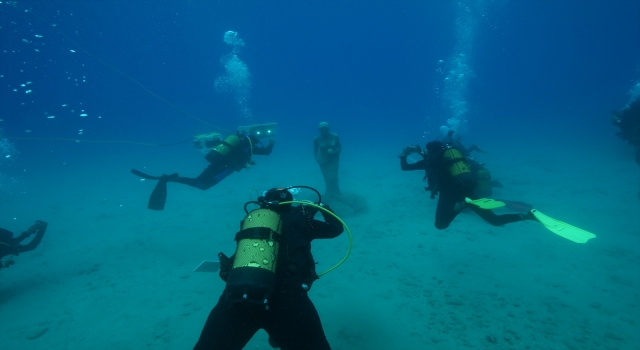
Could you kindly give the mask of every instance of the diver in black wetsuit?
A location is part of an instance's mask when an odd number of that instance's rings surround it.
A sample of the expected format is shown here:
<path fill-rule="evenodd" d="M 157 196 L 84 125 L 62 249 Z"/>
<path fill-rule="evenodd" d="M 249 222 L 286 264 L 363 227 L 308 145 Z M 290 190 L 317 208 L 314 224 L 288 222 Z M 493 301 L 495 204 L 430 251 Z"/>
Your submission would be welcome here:
<path fill-rule="evenodd" d="M 476 180 L 470 169 L 467 161 L 460 151 L 455 148 L 440 141 L 433 141 L 426 144 L 426 152 L 421 152 L 419 145 L 406 146 L 399 156 L 401 161 L 401 169 L 405 171 L 414 170 L 422 170 L 426 172 L 425 178 L 428 182 L 427 190 L 431 192 L 432 199 L 439 195 L 438 203 L 436 211 L 435 225 L 437 229 L 445 229 L 463 209 L 468 207 L 486 221 L 495 226 L 503 225 L 508 223 L 526 220 L 535 220 L 532 213 L 520 214 L 511 214 L 497 215 L 490 210 L 480 208 L 474 205 L 466 205 L 465 198 L 469 198 L 473 200 L 481 198 L 475 194 Z M 412 164 L 407 163 L 407 156 L 415 151 L 421 154 L 424 159 Z"/>
<path fill-rule="evenodd" d="M 0 259 L 9 255 L 18 255 L 24 252 L 34 250 L 40 243 L 46 231 L 48 224 L 45 222 L 37 220 L 27 231 L 21 233 L 18 237 L 13 238 L 13 233 L 0 227 Z M 14 261 L 10 258 L 9 260 L 5 261 L 0 264 L 0 269 L 13 265 Z M 33 233 L 36 236 L 26 245 L 19 244 Z"/>
<path fill-rule="evenodd" d="M 206 190 L 215 185 L 232 173 L 247 168 L 255 163 L 251 159 L 252 155 L 269 155 L 275 144 L 274 140 L 270 138 L 268 146 L 262 145 L 259 139 L 252 135 L 242 134 L 229 136 L 211 150 L 205 157 L 210 164 L 198 177 L 194 178 L 182 177 L 177 173 L 169 175 L 163 175 L 159 177 L 148 175 L 135 169 L 130 170 L 132 173 L 143 178 L 153 180 L 159 180 L 151 195 L 149 201 L 148 208 L 154 210 L 163 210 L 166 201 L 167 191 L 167 182 L 174 182 L 188 185 L 202 190 Z"/>
<path fill-rule="evenodd" d="M 241 231 L 236 234 L 238 248 L 232 258 L 227 258 L 223 253 L 219 254 L 221 265 L 220 276 L 226 282 L 226 286 L 216 306 L 211 310 L 194 350 L 210 349 L 241 350 L 259 329 L 264 329 L 269 335 L 269 344 L 284 350 L 329 350 L 330 346 L 325 336 L 319 316 L 307 293 L 318 276 L 315 270 L 315 264 L 311 251 L 311 242 L 315 239 L 328 239 L 337 237 L 344 231 L 340 220 L 321 210 L 325 222 L 313 219 L 314 211 L 310 213 L 288 204 L 277 205 L 292 200 L 292 194 L 286 189 L 272 189 L 257 200 L 261 207 L 248 213 L 241 225 Z M 261 262 L 252 265 L 251 261 Z"/>
<path fill-rule="evenodd" d="M 640 97 L 638 97 L 630 104 L 621 110 L 612 112 L 612 124 L 620 128 L 620 130 L 617 134 L 621 139 L 625 140 L 635 148 L 635 160 L 638 165 L 640 165 Z M 638 196 L 640 199 L 640 192 Z"/>

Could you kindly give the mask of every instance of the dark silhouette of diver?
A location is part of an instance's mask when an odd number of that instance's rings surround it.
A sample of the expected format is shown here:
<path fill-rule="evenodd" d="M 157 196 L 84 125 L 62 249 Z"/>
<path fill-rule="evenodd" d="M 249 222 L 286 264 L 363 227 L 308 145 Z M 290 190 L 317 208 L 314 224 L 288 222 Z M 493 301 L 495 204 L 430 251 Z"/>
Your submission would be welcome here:
<path fill-rule="evenodd" d="M 640 97 L 637 97 L 633 102 L 621 110 L 612 112 L 612 124 L 620 128 L 620 130 L 617 134 L 621 139 L 625 140 L 635 148 L 635 160 L 638 165 L 640 165 Z M 640 192 L 638 196 L 640 199 Z"/>
<path fill-rule="evenodd" d="M 245 134 L 229 135 L 211 150 L 207 154 L 205 158 L 210 164 L 197 178 L 182 177 L 177 173 L 157 177 L 145 174 L 135 169 L 130 170 L 132 173 L 143 178 L 151 180 L 159 180 L 149 199 L 148 208 L 154 210 L 163 210 L 166 201 L 167 193 L 167 182 L 175 182 L 191 186 L 202 190 L 206 190 L 220 182 L 232 173 L 249 167 L 255 163 L 252 160 L 252 155 L 269 155 L 275 144 L 274 140 L 270 138 L 268 146 L 262 145 L 259 139 L 253 135 Z"/>
<path fill-rule="evenodd" d="M 426 152 L 421 152 L 420 147 L 416 145 L 406 147 L 399 156 L 401 161 L 401 169 L 405 171 L 414 170 L 425 170 L 432 200 L 439 195 L 435 218 L 435 228 L 445 230 L 463 209 L 468 208 L 472 210 L 486 221 L 495 226 L 499 226 L 509 223 L 526 220 L 536 220 L 532 213 L 498 215 L 487 209 L 482 209 L 474 205 L 466 205 L 465 198 L 475 200 L 480 198 L 474 191 L 477 184 L 475 176 L 462 152 L 450 145 L 437 140 L 426 144 Z M 406 157 L 413 152 L 421 153 L 423 159 L 415 163 L 409 164 Z"/>
<path fill-rule="evenodd" d="M 293 201 L 293 196 L 287 189 L 273 188 L 257 200 L 261 208 L 249 212 L 241 223 L 241 230 L 236 234 L 237 250 L 230 258 L 220 252 L 220 276 L 227 284 L 215 307 L 210 312 L 194 350 L 216 349 L 241 350 L 259 329 L 263 329 L 268 333 L 270 346 L 284 350 L 330 350 L 317 310 L 308 295 L 314 281 L 318 279 L 315 262 L 311 250 L 311 242 L 318 239 L 331 239 L 339 236 L 344 228 L 339 219 L 321 210 L 324 221 L 314 219 L 315 211 L 307 212 L 300 207 L 280 203 Z M 328 205 L 323 203 L 324 209 L 331 210 Z"/>
<path fill-rule="evenodd" d="M 38 220 L 33 225 L 23 232 L 17 237 L 13 238 L 13 233 L 3 228 L 0 228 L 0 259 L 9 255 L 16 256 L 24 252 L 34 250 L 40 243 L 46 231 L 48 225 L 46 222 Z M 9 259 L 0 263 L 0 268 L 9 267 L 15 263 L 10 257 Z M 36 236 L 26 245 L 19 244 L 33 233 Z"/>

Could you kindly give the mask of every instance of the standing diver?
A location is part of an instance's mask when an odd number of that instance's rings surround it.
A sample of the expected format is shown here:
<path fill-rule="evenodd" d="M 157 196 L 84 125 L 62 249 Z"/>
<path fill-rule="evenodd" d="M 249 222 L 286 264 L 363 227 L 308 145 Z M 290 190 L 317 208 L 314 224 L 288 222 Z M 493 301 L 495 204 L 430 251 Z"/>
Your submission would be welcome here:
<path fill-rule="evenodd" d="M 34 250 L 40 243 L 46 231 L 48 224 L 43 221 L 38 220 L 24 232 L 22 232 L 19 236 L 14 238 L 12 232 L 2 228 L 0 228 L 0 259 L 9 255 L 13 256 L 28 251 Z M 0 263 L 0 268 L 9 267 L 15 263 L 10 257 L 9 259 Z M 33 233 L 36 236 L 26 245 L 19 244 Z"/>
<path fill-rule="evenodd" d="M 428 182 L 427 190 L 431 191 L 431 199 L 439 195 L 438 203 L 436 211 L 435 226 L 438 229 L 445 229 L 466 206 L 465 198 L 473 200 L 481 199 L 474 191 L 477 185 L 476 177 L 470 169 L 469 164 L 461 151 L 451 145 L 437 140 L 426 144 L 426 152 L 421 152 L 420 145 L 406 146 L 399 156 L 401 163 L 401 169 L 405 171 L 414 170 L 422 170 L 426 172 L 425 178 Z M 483 209 L 475 205 L 467 206 L 483 219 L 493 225 L 498 226 L 514 222 L 526 220 L 535 220 L 533 213 L 510 214 L 498 215 L 487 209 Z M 423 159 L 415 163 L 409 164 L 406 157 L 413 152 L 421 153 Z"/>
<path fill-rule="evenodd" d="M 317 210 L 307 211 L 304 206 L 292 207 L 293 195 L 288 190 L 299 186 L 287 188 L 272 188 L 256 201 L 245 204 L 256 204 L 261 207 L 247 213 L 235 238 L 237 245 L 235 254 L 229 258 L 220 252 L 220 276 L 227 284 L 217 304 L 210 313 L 194 350 L 212 349 L 241 350 L 259 329 L 264 329 L 269 334 L 269 344 L 284 350 L 329 350 L 330 346 L 327 340 L 317 311 L 307 294 L 318 275 L 315 269 L 316 264 L 311 253 L 311 241 L 315 239 L 330 239 L 339 236 L 345 229 L 338 218 L 322 210 L 323 222 L 313 218 Z M 320 204 L 320 197 L 318 204 L 330 211 L 326 204 Z"/>
<path fill-rule="evenodd" d="M 170 175 L 165 174 L 159 177 L 148 175 L 135 169 L 130 170 L 132 173 L 145 179 L 154 180 L 159 180 L 149 199 L 148 208 L 154 210 L 163 210 L 165 205 L 167 194 L 167 182 L 174 182 L 188 185 L 202 190 L 206 190 L 217 184 L 229 175 L 235 171 L 240 171 L 254 164 L 251 159 L 252 155 L 269 155 L 275 144 L 274 140 L 270 138 L 268 146 L 262 145 L 259 139 L 252 134 L 239 133 L 236 135 L 230 135 L 214 147 L 204 158 L 211 164 L 196 178 L 181 177 L 177 172 Z"/>

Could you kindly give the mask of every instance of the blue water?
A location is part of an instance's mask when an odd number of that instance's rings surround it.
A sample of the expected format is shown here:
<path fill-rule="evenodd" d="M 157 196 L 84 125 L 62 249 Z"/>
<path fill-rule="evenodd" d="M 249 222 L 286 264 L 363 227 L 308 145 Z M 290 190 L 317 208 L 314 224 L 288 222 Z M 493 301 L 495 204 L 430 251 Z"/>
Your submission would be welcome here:
<path fill-rule="evenodd" d="M 250 189 L 303 183 L 323 189 L 324 183 L 311 154 L 317 123 L 327 120 L 344 145 L 340 176 L 345 190 L 368 197 L 370 212 L 349 218 L 356 240 L 353 257 L 334 275 L 317 282 L 311 295 L 321 315 L 329 341 L 335 349 L 495 348 L 532 349 L 638 349 L 640 313 L 640 232 L 639 175 L 632 148 L 616 137 L 609 113 L 630 103 L 630 92 L 640 79 L 640 1 L 630 1 L 195 1 L 3 1 L 0 5 L 0 152 L 0 225 L 18 234 L 38 218 L 50 222 L 49 231 L 37 251 L 22 254 L 12 268 L 0 271 L 0 314 L 3 336 L 13 349 L 130 348 L 128 344 L 160 349 L 190 349 L 223 287 L 222 282 L 189 275 L 193 264 L 234 247 L 231 240 Z M 570 244 L 532 223 L 493 228 L 471 215 L 461 215 L 447 231 L 433 228 L 435 205 L 422 190 L 422 174 L 400 172 L 395 155 L 406 145 L 434 140 L 450 129 L 489 152 L 479 157 L 506 186 L 496 194 L 532 203 L 541 210 L 596 233 L 599 237 L 585 245 Z M 239 125 L 278 122 L 275 153 L 206 192 L 171 185 L 165 212 L 148 212 L 145 205 L 152 186 L 128 173 L 134 167 L 156 175 L 176 172 L 195 177 L 207 164 L 191 143 L 192 136 L 209 132 L 232 133 Z M 318 254 L 331 262 L 342 258 L 344 240 L 333 249 L 320 245 Z M 264 335 L 258 335 L 247 348 L 268 348 Z M 473 283 L 459 278 L 464 275 L 482 279 Z M 126 302 L 127 316 L 116 306 Z M 38 312 L 20 311 L 34 306 Z"/>

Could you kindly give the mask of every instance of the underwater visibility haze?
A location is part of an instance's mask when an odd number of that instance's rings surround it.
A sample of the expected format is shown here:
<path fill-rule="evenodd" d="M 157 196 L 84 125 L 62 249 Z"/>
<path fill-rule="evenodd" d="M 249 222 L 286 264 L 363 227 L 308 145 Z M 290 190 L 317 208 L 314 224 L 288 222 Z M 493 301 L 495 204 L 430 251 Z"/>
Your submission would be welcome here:
<path fill-rule="evenodd" d="M 194 271 L 204 260 L 217 262 L 219 251 L 231 257 L 246 203 L 269 195 L 268 189 L 300 185 L 315 187 L 348 229 L 338 236 L 334 226 L 311 245 L 317 273 L 330 269 L 348 254 L 349 258 L 304 290 L 317 310 L 326 338 L 332 349 L 640 349 L 640 54 L 640 0 L 543 1 L 487 0 L 398 1 L 87 1 L 1 0 L 0 5 L 0 209 L 0 320 L 2 349 L 192 349 L 226 285 L 216 274 Z M 497 201 L 458 203 L 449 225 L 440 225 L 435 211 L 443 209 L 446 190 L 438 191 L 424 171 L 403 171 L 400 164 L 427 161 L 426 145 L 437 140 L 462 150 L 473 174 L 473 190 Z M 473 205 L 496 205 L 494 212 L 517 222 L 490 225 Z M 267 332 L 259 331 L 244 348 L 271 350 Z M 25 251 L 10 251 L 20 233 L 36 241 Z M 311 189 L 291 188 L 293 200 L 317 200 Z"/>

